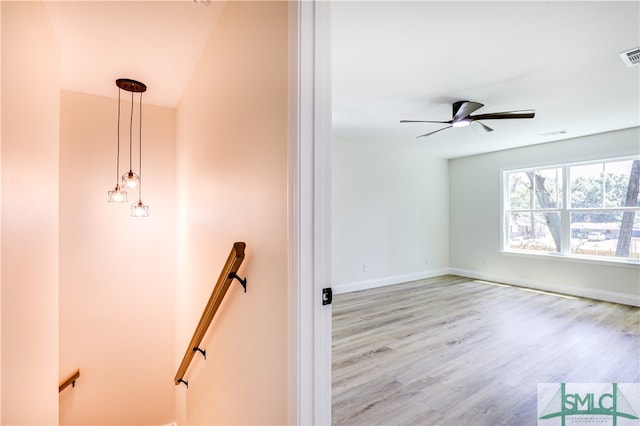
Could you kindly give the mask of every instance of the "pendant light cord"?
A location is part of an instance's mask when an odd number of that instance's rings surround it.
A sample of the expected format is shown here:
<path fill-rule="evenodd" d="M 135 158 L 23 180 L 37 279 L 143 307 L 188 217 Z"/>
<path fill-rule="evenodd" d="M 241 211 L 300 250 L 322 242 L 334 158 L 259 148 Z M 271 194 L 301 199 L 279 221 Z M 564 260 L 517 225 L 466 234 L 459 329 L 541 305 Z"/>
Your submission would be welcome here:
<path fill-rule="evenodd" d="M 132 170 L 132 125 L 133 119 L 134 99 L 134 93 L 132 90 L 131 94 L 132 100 L 131 98 L 131 103 L 130 124 L 130 173 Z"/>
<path fill-rule="evenodd" d="M 142 179 L 141 166 L 142 147 L 141 149 L 142 143 L 142 92 L 140 92 L 139 107 L 139 176 L 140 180 L 139 185 L 139 201 L 141 201 L 141 189 Z"/>
<path fill-rule="evenodd" d="M 116 175 L 116 186 L 118 186 L 119 178 L 120 178 L 119 167 L 120 142 L 120 98 L 121 90 L 119 87 L 118 92 L 118 106 L 117 111 L 118 109 L 117 124 L 117 163 L 116 168 L 117 172 Z"/>

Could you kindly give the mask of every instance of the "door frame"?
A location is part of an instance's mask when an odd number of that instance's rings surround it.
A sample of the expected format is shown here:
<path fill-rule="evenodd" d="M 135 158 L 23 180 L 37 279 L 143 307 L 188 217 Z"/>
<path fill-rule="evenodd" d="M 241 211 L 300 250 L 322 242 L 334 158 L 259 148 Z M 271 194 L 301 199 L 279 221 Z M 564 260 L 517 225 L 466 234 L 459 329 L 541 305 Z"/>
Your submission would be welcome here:
<path fill-rule="evenodd" d="M 289 207 L 289 273 L 288 394 L 288 419 L 290 424 L 307 425 L 331 425 L 331 305 L 322 305 L 322 289 L 331 286 L 331 124 L 330 1 L 299 0 L 289 3 L 289 157 L 288 161 Z"/>

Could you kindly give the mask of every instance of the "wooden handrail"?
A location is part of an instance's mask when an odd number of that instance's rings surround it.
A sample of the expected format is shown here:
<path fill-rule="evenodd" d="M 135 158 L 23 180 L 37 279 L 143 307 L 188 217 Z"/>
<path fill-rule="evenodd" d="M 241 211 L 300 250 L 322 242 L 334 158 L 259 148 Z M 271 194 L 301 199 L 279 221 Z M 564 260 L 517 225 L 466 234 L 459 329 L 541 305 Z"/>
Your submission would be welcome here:
<path fill-rule="evenodd" d="M 75 385 L 75 381 L 79 378 L 80 374 L 80 370 L 78 369 L 67 378 L 59 385 L 59 393 L 63 390 L 70 385 L 76 386 Z"/>
<path fill-rule="evenodd" d="M 196 351 L 199 350 L 199 346 L 230 285 L 231 281 L 238 276 L 236 274 L 245 256 L 244 252 L 246 245 L 244 242 L 235 242 L 218 280 L 214 288 L 200 320 L 198 324 L 174 379 L 176 385 L 183 381 L 186 384 L 183 379 Z"/>

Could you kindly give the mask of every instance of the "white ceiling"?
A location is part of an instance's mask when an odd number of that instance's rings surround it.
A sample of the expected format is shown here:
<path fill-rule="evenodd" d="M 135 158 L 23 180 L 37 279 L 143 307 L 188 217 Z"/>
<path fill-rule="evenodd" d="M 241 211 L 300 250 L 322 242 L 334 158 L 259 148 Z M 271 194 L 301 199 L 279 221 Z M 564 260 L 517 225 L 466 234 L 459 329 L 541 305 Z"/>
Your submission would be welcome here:
<path fill-rule="evenodd" d="M 640 67 L 627 68 L 619 57 L 620 52 L 640 46 L 640 10 L 638 1 L 566 2 L 434 2 L 428 1 L 416 2 L 381 1 L 377 2 L 332 2 L 332 95 L 334 136 L 369 143 L 402 146 L 428 145 L 434 154 L 449 158 L 638 126 L 640 122 Z M 425 138 L 415 137 L 444 126 L 439 124 L 399 124 L 400 119 L 429 120 L 451 120 L 451 103 L 460 100 L 469 100 L 486 104 L 476 114 L 535 108 L 536 118 L 529 120 L 485 121 L 495 132 L 480 135 L 471 128 L 451 128 Z M 550 137 L 541 134 L 566 129 L 566 135 Z"/>
<path fill-rule="evenodd" d="M 640 46 L 640 1 L 615 1 L 526 2 L 340 1 L 331 1 L 333 126 L 335 137 L 375 144 L 389 144 L 408 148 L 427 145 L 433 154 L 449 158 L 631 127 L 640 125 L 640 67 L 626 68 L 618 53 Z M 125 77 L 140 80 L 148 86 L 144 102 L 175 108 L 210 36 L 225 1 L 213 1 L 208 5 L 181 0 L 177 1 L 45 1 L 61 46 L 61 77 L 63 89 L 114 97 L 118 95 L 114 79 Z M 536 109 L 536 118 L 528 120 L 485 121 L 496 131 L 477 135 L 472 128 L 449 129 L 426 138 L 415 137 L 439 128 L 437 124 L 399 124 L 400 119 L 450 120 L 452 102 L 469 99 L 486 105 L 476 113 Z M 557 130 L 567 130 L 562 136 L 540 136 Z"/>
<path fill-rule="evenodd" d="M 114 80 L 121 78 L 129 78 L 140 81 L 147 85 L 147 90 L 144 94 L 144 102 L 161 106 L 176 107 L 208 40 L 225 2 L 215 1 L 207 5 L 189 0 L 169 1 L 44 1 L 61 47 L 61 85 L 63 89 L 117 98 L 118 90 Z"/>

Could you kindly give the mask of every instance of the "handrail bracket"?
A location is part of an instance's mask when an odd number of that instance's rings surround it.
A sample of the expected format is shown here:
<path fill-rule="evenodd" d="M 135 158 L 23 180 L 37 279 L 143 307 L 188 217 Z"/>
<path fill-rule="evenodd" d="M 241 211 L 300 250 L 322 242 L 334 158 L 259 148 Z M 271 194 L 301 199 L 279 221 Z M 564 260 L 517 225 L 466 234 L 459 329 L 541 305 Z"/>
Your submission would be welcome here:
<path fill-rule="evenodd" d="M 238 273 L 232 272 L 228 275 L 229 280 L 230 279 L 237 279 L 244 290 L 244 293 L 246 293 L 247 289 L 246 290 L 247 283 L 247 279 L 246 277 L 243 279 L 236 274 Z"/>
<path fill-rule="evenodd" d="M 204 349 L 204 350 L 198 347 L 194 347 L 193 350 L 193 351 L 197 351 L 201 353 L 202 354 L 204 359 L 206 360 L 206 349 Z"/>

